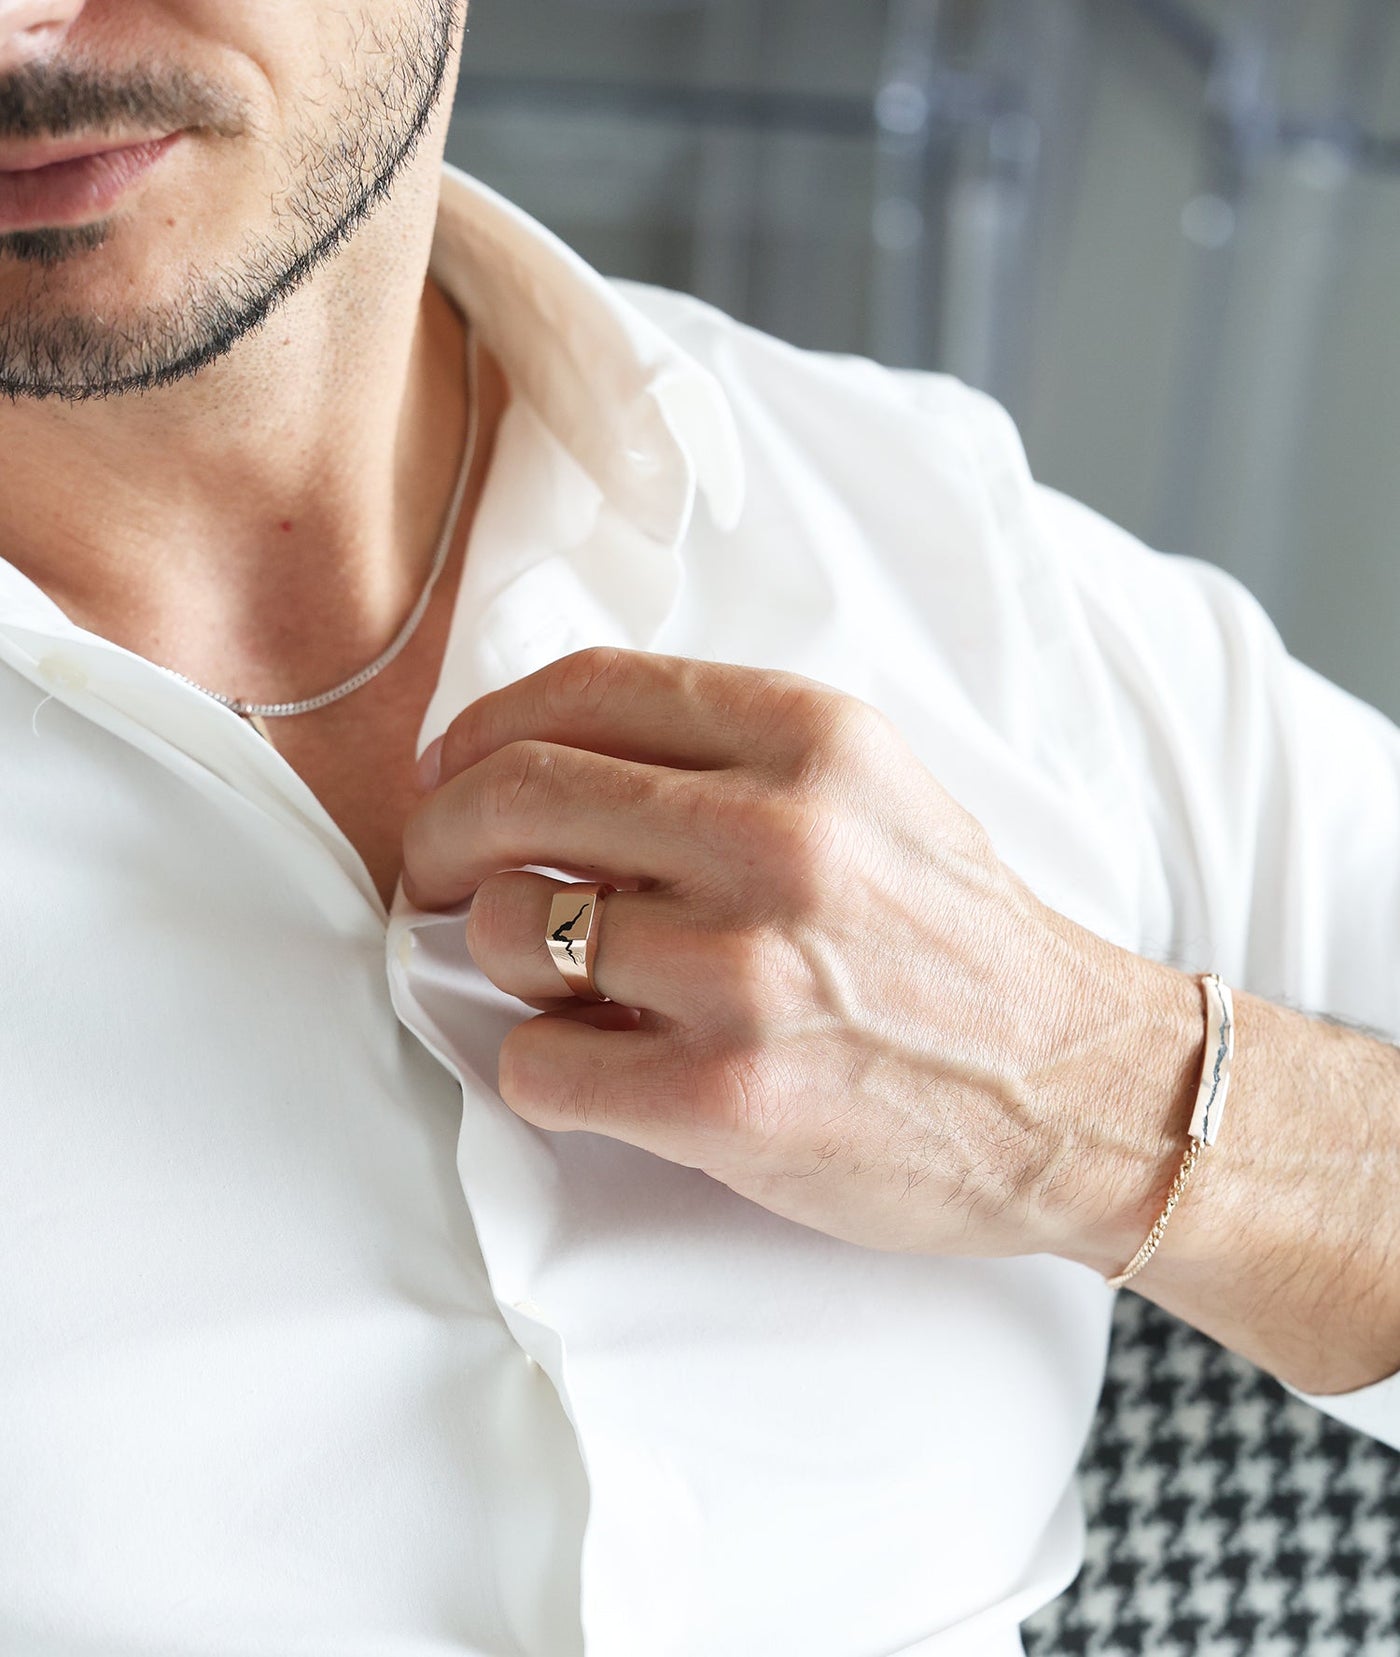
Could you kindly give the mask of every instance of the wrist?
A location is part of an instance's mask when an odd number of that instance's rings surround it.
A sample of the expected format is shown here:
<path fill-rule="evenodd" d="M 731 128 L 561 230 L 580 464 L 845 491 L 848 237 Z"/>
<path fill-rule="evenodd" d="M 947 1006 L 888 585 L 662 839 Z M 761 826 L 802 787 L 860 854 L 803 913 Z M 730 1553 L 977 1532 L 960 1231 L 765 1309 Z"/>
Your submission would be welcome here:
<path fill-rule="evenodd" d="M 1050 1189 L 1041 1193 L 1042 1212 L 1050 1214 L 1050 1234 L 1059 1238 L 1052 1252 L 1090 1267 L 1106 1279 L 1120 1272 L 1135 1255 L 1160 1215 L 1190 1142 L 1188 1131 L 1199 1084 L 1205 1037 L 1204 1006 L 1200 978 L 1098 940 L 1104 952 L 1094 976 L 1092 1009 L 1085 1005 L 1079 1034 L 1069 1033 L 1074 1062 L 1052 1064 L 1054 1101 L 1049 1119 L 1058 1123 L 1063 1152 Z"/>

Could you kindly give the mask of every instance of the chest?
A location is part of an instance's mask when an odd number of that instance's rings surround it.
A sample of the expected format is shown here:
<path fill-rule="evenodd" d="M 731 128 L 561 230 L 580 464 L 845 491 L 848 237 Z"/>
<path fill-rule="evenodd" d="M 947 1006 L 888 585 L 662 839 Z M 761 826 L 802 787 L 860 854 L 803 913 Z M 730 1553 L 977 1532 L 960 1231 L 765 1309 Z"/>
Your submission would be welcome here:
<path fill-rule="evenodd" d="M 415 786 L 415 743 L 422 714 L 416 708 L 371 721 L 336 720 L 328 729 L 311 734 L 283 734 L 272 720 L 268 724 L 274 745 L 305 782 L 362 859 L 387 910 L 391 906 L 402 863 L 403 826 L 422 799 Z"/>

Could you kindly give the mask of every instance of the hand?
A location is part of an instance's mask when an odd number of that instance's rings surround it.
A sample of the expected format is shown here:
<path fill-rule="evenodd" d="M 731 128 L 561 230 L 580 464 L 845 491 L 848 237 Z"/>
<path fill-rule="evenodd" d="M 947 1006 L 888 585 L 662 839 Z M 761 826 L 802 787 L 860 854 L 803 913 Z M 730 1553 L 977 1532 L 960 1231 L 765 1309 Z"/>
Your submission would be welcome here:
<path fill-rule="evenodd" d="M 510 1030 L 499 1052 L 499 1089 L 509 1108 L 540 1129 L 605 1133 L 706 1173 L 777 1214 L 853 1243 L 889 1251 L 993 1256 L 1062 1251 L 1116 1201 L 1103 1148 L 1122 1127 L 1123 1088 L 1135 1085 L 1132 1042 L 1141 970 L 1164 972 L 1055 914 L 996 856 L 986 833 L 915 758 L 888 719 L 867 703 L 795 674 L 599 647 L 574 653 L 467 706 L 443 733 L 439 780 L 405 825 L 404 894 L 425 910 L 471 899 L 466 944 L 487 978 L 541 1013 Z M 566 991 L 544 941 L 552 895 L 565 884 L 522 868 L 527 863 L 619 886 L 602 907 L 593 944 L 596 984 L 616 1005 L 581 1002 Z"/>

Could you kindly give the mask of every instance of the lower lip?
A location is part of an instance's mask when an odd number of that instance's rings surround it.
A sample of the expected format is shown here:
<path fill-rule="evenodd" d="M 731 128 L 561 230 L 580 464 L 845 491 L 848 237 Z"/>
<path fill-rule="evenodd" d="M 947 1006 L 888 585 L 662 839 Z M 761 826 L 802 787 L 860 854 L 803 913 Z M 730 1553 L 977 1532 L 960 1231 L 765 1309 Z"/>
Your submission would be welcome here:
<path fill-rule="evenodd" d="M 147 143 L 98 153 L 22 171 L 0 171 L 0 232 L 74 225 L 102 215 L 139 179 L 148 173 L 182 135 L 177 132 Z"/>

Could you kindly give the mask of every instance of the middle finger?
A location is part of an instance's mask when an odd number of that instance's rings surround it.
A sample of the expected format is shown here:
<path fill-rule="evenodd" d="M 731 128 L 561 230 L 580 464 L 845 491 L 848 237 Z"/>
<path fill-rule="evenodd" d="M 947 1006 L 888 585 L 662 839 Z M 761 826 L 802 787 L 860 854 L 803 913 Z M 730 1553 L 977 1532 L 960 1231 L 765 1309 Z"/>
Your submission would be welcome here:
<path fill-rule="evenodd" d="M 418 907 L 447 907 L 469 896 L 489 873 L 531 865 L 595 874 L 635 877 L 651 883 L 674 883 L 705 868 L 715 856 L 703 832 L 717 775 L 629 761 L 550 743 L 528 740 L 510 743 L 443 783 L 415 809 L 404 827 L 403 862 Z"/>

